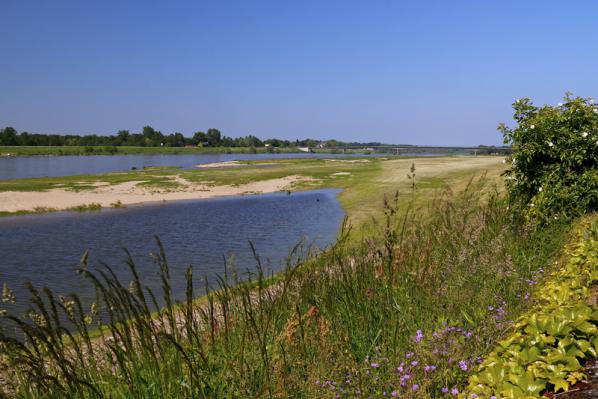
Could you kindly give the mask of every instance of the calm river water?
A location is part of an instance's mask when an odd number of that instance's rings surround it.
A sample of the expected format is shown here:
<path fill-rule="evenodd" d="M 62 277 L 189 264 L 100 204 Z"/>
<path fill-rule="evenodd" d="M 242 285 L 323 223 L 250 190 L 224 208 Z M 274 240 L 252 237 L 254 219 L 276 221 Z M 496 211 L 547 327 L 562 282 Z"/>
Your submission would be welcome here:
<path fill-rule="evenodd" d="M 336 198 L 337 190 L 316 190 L 289 194 L 284 193 L 167 203 L 106 210 L 95 213 L 61 213 L 0 218 L 0 284 L 5 283 L 14 290 L 20 303 L 12 310 L 25 311 L 24 302 L 29 296 L 23 285 L 28 281 L 39 287 L 46 286 L 59 293 L 78 293 L 88 305 L 94 298 L 92 287 L 74 272 L 84 251 L 89 250 L 91 266 L 103 261 L 112 267 L 129 282 L 123 246 L 130 250 L 140 270 L 143 282 L 158 292 L 160 285 L 156 267 L 149 254 L 158 250 L 153 236 L 159 235 L 165 248 L 173 279 L 173 289 L 177 297 L 184 298 L 184 271 L 189 264 L 193 265 L 197 291 L 201 293 L 202 277 L 212 278 L 224 272 L 224 258 L 234 254 L 236 267 L 239 272 L 257 269 L 247 240 L 252 240 L 263 262 L 270 271 L 280 270 L 290 250 L 303 236 L 306 243 L 312 243 L 321 248 L 334 242 L 344 214 Z"/>
<path fill-rule="evenodd" d="M 34 156 L 0 157 L 0 180 L 9 179 L 62 176 L 128 171 L 134 167 L 140 169 L 149 166 L 174 166 L 189 169 L 199 164 L 237 160 L 285 159 L 292 158 L 327 158 L 352 156 L 366 156 L 362 154 L 330 154 L 308 153 L 290 153 L 286 154 L 213 154 L 169 155 L 100 155 L 78 156 Z M 381 155 L 385 154 L 371 154 L 370 156 Z"/>

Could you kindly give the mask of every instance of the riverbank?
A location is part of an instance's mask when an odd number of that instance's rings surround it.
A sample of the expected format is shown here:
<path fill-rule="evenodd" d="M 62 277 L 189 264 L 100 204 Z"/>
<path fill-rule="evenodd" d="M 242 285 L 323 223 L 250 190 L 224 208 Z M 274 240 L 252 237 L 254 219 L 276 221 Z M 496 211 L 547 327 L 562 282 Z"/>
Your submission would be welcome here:
<path fill-rule="evenodd" d="M 0 180 L 0 215 L 72 209 L 79 210 L 161 201 L 210 198 L 219 196 L 326 188 L 344 189 L 338 197 L 354 223 L 360 223 L 381 211 L 380 203 L 376 199 L 385 195 L 390 195 L 397 190 L 409 190 L 412 182 L 407 176 L 412 163 L 415 167 L 417 193 L 423 197 L 444 185 L 462 187 L 474 174 L 487 173 L 490 179 L 497 181 L 504 167 L 501 157 L 447 157 L 429 158 L 424 158 L 286 159 L 246 161 L 236 162 L 233 167 L 217 167 L 231 164 L 215 164 L 195 170 L 186 170 L 175 168 L 150 168 L 123 173 L 5 180 Z"/>
<path fill-rule="evenodd" d="M 179 177 L 173 179 L 177 186 L 173 188 L 149 188 L 143 186 L 144 181 L 133 181 L 111 185 L 104 183 L 95 183 L 93 190 L 77 191 L 62 189 L 54 189 L 43 191 L 0 192 L 0 214 L 45 212 L 63 210 L 96 210 L 103 207 L 122 207 L 134 204 L 182 200 L 203 199 L 236 195 L 259 194 L 282 191 L 307 178 L 295 175 L 290 175 L 282 178 L 259 181 L 233 186 L 213 186 L 202 184 L 196 184 Z"/>

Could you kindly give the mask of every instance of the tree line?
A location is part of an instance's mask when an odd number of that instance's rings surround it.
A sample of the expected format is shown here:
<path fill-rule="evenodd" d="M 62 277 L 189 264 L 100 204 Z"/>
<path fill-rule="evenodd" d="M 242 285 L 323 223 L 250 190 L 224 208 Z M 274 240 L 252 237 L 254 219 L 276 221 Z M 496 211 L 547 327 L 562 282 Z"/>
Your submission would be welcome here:
<path fill-rule="evenodd" d="M 261 140 L 253 135 L 234 138 L 222 135 L 218 129 L 212 128 L 194 133 L 192 137 L 187 137 L 180 133 L 164 134 L 150 126 L 145 126 L 140 133 L 132 133 L 127 130 L 121 130 L 115 135 L 105 136 L 93 134 L 89 135 L 73 135 L 39 134 L 24 132 L 19 133 L 12 127 L 6 127 L 0 130 L 0 146 L 103 146 L 176 147 L 195 146 L 204 147 L 262 147 L 268 145 L 274 147 L 308 147 L 312 148 L 322 144 L 329 147 L 334 146 L 353 145 L 359 143 L 345 143 L 335 140 L 322 141 L 311 139 L 307 139 L 291 141 L 273 138 L 274 139 Z M 363 145 L 375 145 L 380 143 L 366 143 Z"/>

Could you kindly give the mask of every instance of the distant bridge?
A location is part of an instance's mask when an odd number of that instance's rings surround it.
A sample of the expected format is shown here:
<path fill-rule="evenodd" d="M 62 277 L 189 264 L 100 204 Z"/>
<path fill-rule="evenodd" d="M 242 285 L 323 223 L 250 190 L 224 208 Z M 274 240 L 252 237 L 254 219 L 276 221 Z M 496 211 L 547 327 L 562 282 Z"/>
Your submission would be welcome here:
<path fill-rule="evenodd" d="M 486 154 L 494 154 L 498 153 L 503 154 L 507 154 L 511 153 L 511 147 L 494 147 L 490 146 L 486 147 L 470 147 L 448 146 L 420 146 L 398 145 L 359 146 L 349 146 L 331 146 L 323 147 L 323 149 L 332 150 L 339 150 L 345 152 L 349 150 L 378 151 L 382 150 L 389 151 L 397 155 L 408 153 L 445 153 L 469 151 L 476 155 L 479 153 Z"/>

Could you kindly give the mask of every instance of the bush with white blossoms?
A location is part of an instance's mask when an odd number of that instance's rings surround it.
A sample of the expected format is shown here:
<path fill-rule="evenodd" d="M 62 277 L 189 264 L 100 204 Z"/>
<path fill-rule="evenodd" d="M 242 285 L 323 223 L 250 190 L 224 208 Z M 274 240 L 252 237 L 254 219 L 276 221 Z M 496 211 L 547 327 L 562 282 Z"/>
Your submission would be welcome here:
<path fill-rule="evenodd" d="M 513 208 L 520 211 L 519 214 L 538 224 L 545 224 L 560 218 L 572 218 L 588 212 L 598 210 L 598 107 L 591 98 L 573 97 L 567 93 L 563 102 L 555 106 L 534 106 L 528 97 L 518 100 L 513 104 L 516 125 L 513 129 L 502 123 L 498 129 L 504 134 L 504 143 L 512 145 L 511 167 L 505 172 L 507 188 Z"/>

